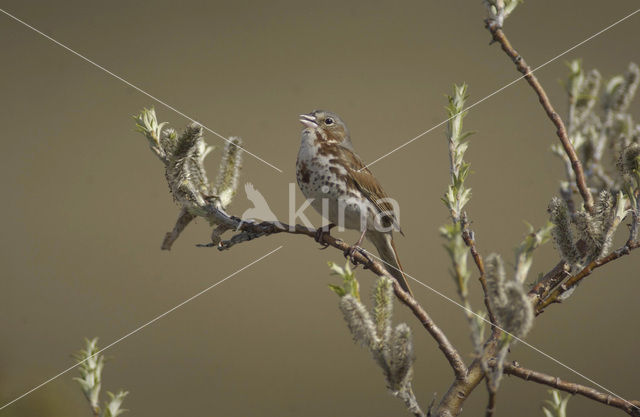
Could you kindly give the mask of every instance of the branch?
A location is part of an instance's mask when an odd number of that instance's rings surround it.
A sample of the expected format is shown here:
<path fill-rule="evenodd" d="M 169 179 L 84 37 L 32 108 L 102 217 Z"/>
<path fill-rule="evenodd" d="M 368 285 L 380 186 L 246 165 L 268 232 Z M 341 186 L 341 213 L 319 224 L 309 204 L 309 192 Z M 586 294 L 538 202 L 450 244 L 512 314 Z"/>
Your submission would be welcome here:
<path fill-rule="evenodd" d="M 449 341 L 445 334 L 442 331 L 433 321 L 423 308 L 419 304 L 410 294 L 404 291 L 397 280 L 393 278 L 394 291 L 396 295 L 405 305 L 411 309 L 414 314 L 420 321 L 424 327 L 437 342 L 438 346 L 445 356 L 453 370 L 457 380 L 465 379 L 468 371 L 464 361 L 455 348 Z M 384 269 L 387 275 L 386 269 Z"/>
<path fill-rule="evenodd" d="M 504 373 L 518 377 L 527 381 L 531 381 L 573 394 L 577 394 L 609 406 L 621 409 L 628 414 L 635 417 L 640 417 L 640 401 L 627 401 L 618 397 L 605 393 L 600 392 L 592 388 L 578 384 L 564 381 L 559 378 L 521 367 L 517 362 L 504 364 Z"/>
<path fill-rule="evenodd" d="M 528 293 L 534 304 L 536 304 L 547 296 L 550 291 L 558 285 L 566 278 L 569 276 L 570 266 L 562 259 L 555 267 L 541 278 Z"/>
<path fill-rule="evenodd" d="M 161 247 L 162 250 L 170 250 L 173 244 L 177 239 L 182 232 L 186 227 L 196 216 L 188 212 L 186 209 L 182 208 L 179 214 L 178 218 L 174 227 L 172 231 L 166 234 Z"/>
<path fill-rule="evenodd" d="M 499 22 L 493 19 L 485 19 L 485 27 L 492 33 L 493 41 L 499 43 L 504 51 L 512 60 L 516 66 L 517 70 L 522 73 L 529 84 L 537 94 L 540 102 L 546 113 L 549 118 L 557 128 L 557 134 L 569 159 L 576 178 L 576 184 L 584 202 L 584 207 L 589 213 L 593 213 L 593 198 L 587 185 L 582 165 L 568 136 L 564 123 L 551 104 L 543 88 L 523 58 L 511 45 L 503 31 Z"/>
<path fill-rule="evenodd" d="M 381 263 L 371 258 L 361 251 L 355 251 L 352 257 L 354 264 L 362 264 L 364 269 L 368 269 L 378 276 L 385 276 L 392 279 L 395 294 L 399 300 L 409 308 L 436 342 L 451 366 L 457 379 L 466 378 L 467 368 L 463 359 L 444 333 L 435 323 L 428 314 L 410 294 L 404 291 L 397 281 Z M 263 236 L 279 233 L 301 234 L 315 239 L 318 234 L 316 230 L 300 225 L 291 226 L 281 222 L 246 223 L 235 217 L 227 216 L 226 222 L 231 225 L 230 229 L 240 229 L 240 233 L 233 236 L 228 240 L 219 242 L 217 246 L 219 250 L 227 250 L 236 244 L 254 239 Z M 351 252 L 352 246 L 340 239 L 334 237 L 327 233 L 322 233 L 320 243 L 326 247 L 331 246 L 345 253 Z M 213 246 L 212 243 L 206 246 Z"/>
<path fill-rule="evenodd" d="M 485 376 L 485 371 L 482 362 L 482 358 L 476 358 L 468 368 L 467 377 L 463 379 L 457 379 L 451 385 L 432 414 L 433 416 L 442 417 L 451 417 L 459 415 L 462 409 L 463 404 L 471 393 L 479 384 Z M 486 355 L 492 355 L 495 351 L 497 345 L 496 340 L 490 338 L 485 349 Z"/>
<path fill-rule="evenodd" d="M 640 241 L 633 242 L 628 242 L 626 245 L 604 257 L 590 263 L 579 272 L 571 277 L 565 282 L 559 286 L 545 299 L 539 302 L 536 308 L 536 313 L 539 314 L 552 303 L 558 303 L 562 302 L 562 295 L 575 286 L 583 279 L 591 274 L 593 270 L 600 267 L 625 255 L 630 254 L 631 250 L 640 247 Z"/>
<path fill-rule="evenodd" d="M 493 389 L 490 385 L 489 379 L 485 379 L 487 387 L 488 395 L 488 402 L 486 408 L 485 417 L 491 417 L 494 415 L 496 404 L 496 397 L 497 393 L 495 389 Z"/>
<path fill-rule="evenodd" d="M 487 280 L 486 282 L 484 263 L 482 257 L 477 250 L 475 242 L 475 234 L 468 227 L 468 223 L 466 216 L 461 219 L 462 233 L 462 238 L 469 249 L 479 272 L 480 276 L 478 279 L 482 288 L 484 296 L 484 303 L 488 313 L 489 319 L 492 325 L 492 328 L 495 332 L 495 325 L 496 321 L 495 316 L 490 306 L 488 294 Z"/>
<path fill-rule="evenodd" d="M 272 234 L 281 233 L 302 234 L 313 238 L 326 247 L 332 246 L 348 254 L 355 265 L 361 264 L 379 276 L 391 278 L 396 296 L 408 306 L 435 340 L 449 362 L 458 380 L 466 376 L 467 368 L 461 356 L 442 331 L 412 296 L 402 290 L 397 281 L 382 264 L 367 256 L 364 251 L 359 250 L 332 236 L 325 231 L 312 229 L 301 225 L 291 226 L 281 222 L 256 222 L 252 220 L 244 220 L 226 213 L 224 208 L 229 204 L 236 189 L 241 157 L 240 138 L 235 138 L 225 147 L 218 177 L 215 186 L 211 187 L 203 163 L 206 156 L 212 148 L 206 145 L 202 137 L 203 129 L 199 124 L 191 124 L 180 136 L 173 130 L 163 129 L 164 123 L 158 123 L 154 109 L 145 109 L 135 118 L 137 129 L 145 135 L 152 150 L 165 166 L 165 174 L 171 193 L 181 209 L 173 230 L 165 235 L 161 248 L 169 250 L 185 228 L 196 217 L 201 217 L 207 220 L 210 225 L 215 226 L 211 236 L 211 243 L 197 246 L 216 247 L 220 250 L 227 250 L 237 244 Z M 221 235 L 230 229 L 238 232 L 227 240 L 222 240 Z"/>

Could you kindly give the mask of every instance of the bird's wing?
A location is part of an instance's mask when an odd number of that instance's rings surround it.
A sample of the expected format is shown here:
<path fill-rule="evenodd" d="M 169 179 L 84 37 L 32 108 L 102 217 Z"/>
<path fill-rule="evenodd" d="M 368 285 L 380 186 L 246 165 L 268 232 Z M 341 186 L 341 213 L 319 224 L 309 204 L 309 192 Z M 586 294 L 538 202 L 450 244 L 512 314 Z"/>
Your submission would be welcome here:
<path fill-rule="evenodd" d="M 394 226 L 401 232 L 394 210 L 394 206 L 389 202 L 390 198 L 385 192 L 377 179 L 366 166 L 360 158 L 352 151 L 343 147 L 341 149 L 341 159 L 346 163 L 348 180 L 352 181 L 354 186 L 361 191 L 366 198 L 375 206 L 379 213 L 384 213 Z"/>

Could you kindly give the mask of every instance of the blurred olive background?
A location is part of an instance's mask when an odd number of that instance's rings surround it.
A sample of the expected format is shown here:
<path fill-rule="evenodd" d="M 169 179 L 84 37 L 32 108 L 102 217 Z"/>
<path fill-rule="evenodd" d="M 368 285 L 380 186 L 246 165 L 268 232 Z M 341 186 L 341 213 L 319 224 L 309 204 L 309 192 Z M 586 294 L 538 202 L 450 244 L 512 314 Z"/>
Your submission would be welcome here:
<path fill-rule="evenodd" d="M 353 343 L 328 285 L 338 280 L 328 272 L 326 261 L 345 262 L 336 250 L 319 251 L 310 239 L 298 236 L 274 236 L 243 244 L 223 253 L 193 246 L 208 241 L 210 228 L 202 220 L 190 226 L 169 252 L 159 250 L 162 238 L 178 214 L 165 185 L 162 168 L 130 118 L 144 107 L 155 106 L 160 119 L 181 130 L 189 121 L 6 16 L 0 15 L 2 127 L 0 175 L 3 194 L 0 257 L 3 278 L 0 294 L 0 396 L 3 404 L 74 364 L 70 355 L 82 346 L 84 337 L 98 336 L 103 347 L 278 246 L 279 251 L 108 350 L 103 390 L 130 390 L 125 406 L 131 416 L 216 415 L 245 416 L 408 415 L 402 404 L 386 391 L 381 373 L 366 351 Z M 253 182 L 278 216 L 287 219 L 289 183 L 293 182 L 300 128 L 296 115 L 319 107 L 337 112 L 348 122 L 358 154 L 370 162 L 445 119 L 445 97 L 453 83 L 467 82 L 473 103 L 520 75 L 483 28 L 484 8 L 480 1 L 324 2 L 277 1 L 29 2 L 4 0 L 2 8 L 223 135 L 241 135 L 248 149 L 283 170 L 281 174 L 247 154 L 240 183 Z M 474 171 L 470 181 L 474 194 L 468 209 L 481 253 L 499 252 L 511 262 L 514 247 L 526 233 L 525 220 L 538 227 L 547 220 L 546 207 L 563 176 L 560 161 L 548 151 L 556 135 L 529 87 L 521 81 L 474 108 L 465 120 L 466 129 L 475 131 L 467 157 Z M 638 322 L 639 252 L 595 272 L 566 304 L 553 306 L 537 322 L 527 341 L 622 396 L 637 399 L 640 337 Z M 448 218 L 440 199 L 449 178 L 444 128 L 439 128 L 374 165 L 373 172 L 401 205 L 401 222 L 407 236 L 397 243 L 406 271 L 455 300 L 456 296 L 438 229 Z M 508 37 L 531 65 L 536 67 L 636 9 L 637 1 L 545 1 L 526 1 L 505 24 Z M 606 79 L 625 70 L 630 60 L 639 62 L 640 15 L 636 15 L 540 70 L 537 75 L 563 115 L 567 100 L 560 82 L 567 74 L 567 60 L 582 57 L 587 68 L 597 67 Z M 0 412 L 0 416 L 90 416 L 90 412 L 71 371 Z M 423 407 L 448 388 L 453 375 L 432 339 L 401 305 L 394 321 L 406 321 L 414 329 L 417 359 L 413 386 Z M 415 295 L 467 357 L 471 358 L 466 319 L 459 308 L 414 282 Z M 548 397 L 545 387 L 506 376 L 501 388 L 497 415 L 541 416 L 540 403 Z M 587 382 L 523 345 L 516 345 L 510 357 L 532 368 L 578 382 Z M 570 415 L 622 415 L 619 411 L 576 397 L 569 404 Z M 550 243 L 537 252 L 530 279 L 550 269 L 559 260 Z M 480 387 L 466 404 L 463 415 L 482 415 L 487 395 Z M 251 206 L 241 188 L 230 210 L 237 215 Z M 367 292 L 374 276 L 360 270 L 357 275 Z M 219 152 L 206 161 L 213 177 Z M 209 144 L 222 145 L 220 138 L 207 134 Z M 322 222 L 310 209 L 306 212 L 316 225 Z M 341 237 L 355 241 L 358 234 L 349 231 Z"/>

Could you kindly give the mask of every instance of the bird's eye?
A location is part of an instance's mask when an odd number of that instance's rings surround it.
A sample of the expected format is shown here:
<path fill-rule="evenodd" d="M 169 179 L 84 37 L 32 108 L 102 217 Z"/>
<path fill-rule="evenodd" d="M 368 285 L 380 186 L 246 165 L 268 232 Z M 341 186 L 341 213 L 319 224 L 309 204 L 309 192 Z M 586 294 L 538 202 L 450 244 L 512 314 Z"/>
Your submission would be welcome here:
<path fill-rule="evenodd" d="M 325 120 L 325 124 L 328 125 L 332 125 L 334 122 L 335 121 L 331 118 L 326 118 Z"/>

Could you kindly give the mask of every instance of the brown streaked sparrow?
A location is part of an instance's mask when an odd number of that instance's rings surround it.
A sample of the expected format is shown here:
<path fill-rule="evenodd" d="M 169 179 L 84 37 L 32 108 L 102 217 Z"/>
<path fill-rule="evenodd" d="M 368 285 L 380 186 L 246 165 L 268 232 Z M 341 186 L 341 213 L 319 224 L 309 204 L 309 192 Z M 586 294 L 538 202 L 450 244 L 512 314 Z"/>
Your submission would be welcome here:
<path fill-rule="evenodd" d="M 396 278 L 405 291 L 411 292 L 399 261 L 392 234 L 394 230 L 402 233 L 394 209 L 394 201 L 389 198 L 376 178 L 354 151 L 348 129 L 338 115 L 327 111 L 317 110 L 300 116 L 300 121 L 303 125 L 302 138 L 296 165 L 297 182 L 305 197 L 312 200 L 311 205 L 332 223 L 329 228 L 335 225 L 360 231 L 361 235 L 355 246 L 359 247 L 364 237 L 373 243 L 390 274 Z"/>

